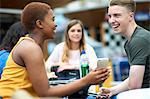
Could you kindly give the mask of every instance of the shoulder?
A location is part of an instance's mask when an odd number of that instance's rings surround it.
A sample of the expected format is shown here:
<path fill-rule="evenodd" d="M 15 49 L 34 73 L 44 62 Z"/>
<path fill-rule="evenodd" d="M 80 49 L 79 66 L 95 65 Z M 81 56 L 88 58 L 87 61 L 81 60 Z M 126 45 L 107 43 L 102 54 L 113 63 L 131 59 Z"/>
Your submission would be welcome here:
<path fill-rule="evenodd" d="M 147 33 L 150 35 L 149 32 L 150 34 L 150 31 L 149 31 L 142 27 L 138 26 L 137 27 L 137 31 L 140 32 L 144 33 L 142 32 Z"/>
<path fill-rule="evenodd" d="M 93 49 L 93 47 L 91 45 L 87 44 L 86 45 L 86 49 Z"/>
<path fill-rule="evenodd" d="M 95 52 L 92 46 L 88 44 L 86 44 L 86 52 L 90 54 L 91 53 L 95 53 Z"/>
<path fill-rule="evenodd" d="M 58 44 L 57 44 L 54 49 L 55 50 L 63 50 L 64 46 L 64 44 L 66 43 L 62 42 Z"/>
<path fill-rule="evenodd" d="M 27 56 L 31 57 L 31 54 L 33 57 L 33 55 L 37 56 L 42 55 L 42 50 L 40 46 L 36 43 L 32 41 L 28 40 L 24 40 L 22 41 L 18 44 L 14 50 L 14 53 L 22 56 Z"/>
<path fill-rule="evenodd" d="M 150 38 L 149 40 L 150 35 L 150 32 L 147 30 L 139 26 L 138 25 L 135 36 L 131 39 L 131 43 L 137 45 L 143 45 L 144 46 L 150 43 Z"/>
<path fill-rule="evenodd" d="M 149 46 L 146 45 L 149 45 L 150 42 L 144 38 L 140 37 L 135 37 L 135 38 L 131 40 L 129 44 L 129 48 L 131 48 L 131 50 L 136 50 L 145 49 L 149 49 Z"/>
<path fill-rule="evenodd" d="M 134 40 L 142 41 L 146 41 L 150 43 L 150 38 L 149 40 L 150 35 L 150 31 L 147 30 L 139 26 L 137 28 L 137 33 L 135 35 Z"/>
<path fill-rule="evenodd" d="M 62 42 L 58 44 L 57 44 L 55 48 L 59 48 L 64 47 L 64 44 L 66 43 Z"/>
<path fill-rule="evenodd" d="M 37 50 L 41 49 L 39 45 L 37 43 L 30 41 L 24 41 L 19 45 L 26 50 Z M 24 47 L 24 45 L 25 45 L 25 46 Z"/>

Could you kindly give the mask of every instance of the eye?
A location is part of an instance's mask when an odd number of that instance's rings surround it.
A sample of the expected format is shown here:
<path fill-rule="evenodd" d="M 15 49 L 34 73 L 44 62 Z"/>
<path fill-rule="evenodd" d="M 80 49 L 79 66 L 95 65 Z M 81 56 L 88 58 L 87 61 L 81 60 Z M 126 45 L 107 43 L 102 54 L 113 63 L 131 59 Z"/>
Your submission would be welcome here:
<path fill-rule="evenodd" d="M 80 28 L 79 30 L 78 28 L 77 32 L 81 32 Z"/>
<path fill-rule="evenodd" d="M 107 15 L 109 19 L 110 17 L 111 19 L 111 15 Z"/>
<path fill-rule="evenodd" d="M 114 14 L 114 17 L 120 17 L 122 15 L 120 14 Z"/>
<path fill-rule="evenodd" d="M 71 32 L 75 32 L 74 28 L 73 30 L 72 28 Z"/>

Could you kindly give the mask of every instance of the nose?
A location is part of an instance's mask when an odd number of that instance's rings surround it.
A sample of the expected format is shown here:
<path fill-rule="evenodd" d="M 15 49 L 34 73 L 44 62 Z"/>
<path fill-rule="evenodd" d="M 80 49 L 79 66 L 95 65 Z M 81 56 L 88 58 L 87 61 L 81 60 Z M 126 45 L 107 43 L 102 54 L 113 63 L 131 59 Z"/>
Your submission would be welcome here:
<path fill-rule="evenodd" d="M 110 17 L 109 17 L 108 21 L 110 24 L 114 22 L 115 22 L 115 18 L 112 16 Z"/>
<path fill-rule="evenodd" d="M 55 25 L 55 29 L 57 27 L 56 23 Z"/>

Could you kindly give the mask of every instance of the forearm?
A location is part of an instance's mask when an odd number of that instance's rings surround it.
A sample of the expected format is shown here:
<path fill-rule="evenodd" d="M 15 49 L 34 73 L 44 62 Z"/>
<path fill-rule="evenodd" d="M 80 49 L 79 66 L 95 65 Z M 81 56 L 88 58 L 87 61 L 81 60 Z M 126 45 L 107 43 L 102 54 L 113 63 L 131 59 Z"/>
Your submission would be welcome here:
<path fill-rule="evenodd" d="M 68 84 L 55 86 L 50 86 L 49 90 L 48 94 L 49 92 L 49 96 L 61 96 L 59 97 L 63 96 L 66 96 L 71 94 L 79 90 L 85 86 L 87 85 L 87 84 L 85 80 L 85 78 L 81 78 L 83 79 L 80 79 L 74 82 Z"/>
<path fill-rule="evenodd" d="M 120 84 L 116 86 L 115 86 L 110 89 L 113 95 L 115 95 L 121 92 L 128 90 L 129 78 L 128 78 Z"/>

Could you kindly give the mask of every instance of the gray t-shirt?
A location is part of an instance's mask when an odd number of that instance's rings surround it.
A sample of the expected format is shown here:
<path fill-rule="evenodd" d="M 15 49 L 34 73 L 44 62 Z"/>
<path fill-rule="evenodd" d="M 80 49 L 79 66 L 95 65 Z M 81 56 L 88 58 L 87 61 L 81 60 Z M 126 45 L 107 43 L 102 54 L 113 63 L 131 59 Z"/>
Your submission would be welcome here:
<path fill-rule="evenodd" d="M 132 65 L 145 65 L 145 70 L 142 86 L 142 88 L 149 88 L 150 86 L 150 31 L 148 31 L 143 28 L 139 26 L 138 25 L 134 32 L 130 40 L 131 41 L 126 41 L 125 46 L 124 46 L 129 60 L 129 64 Z"/>

